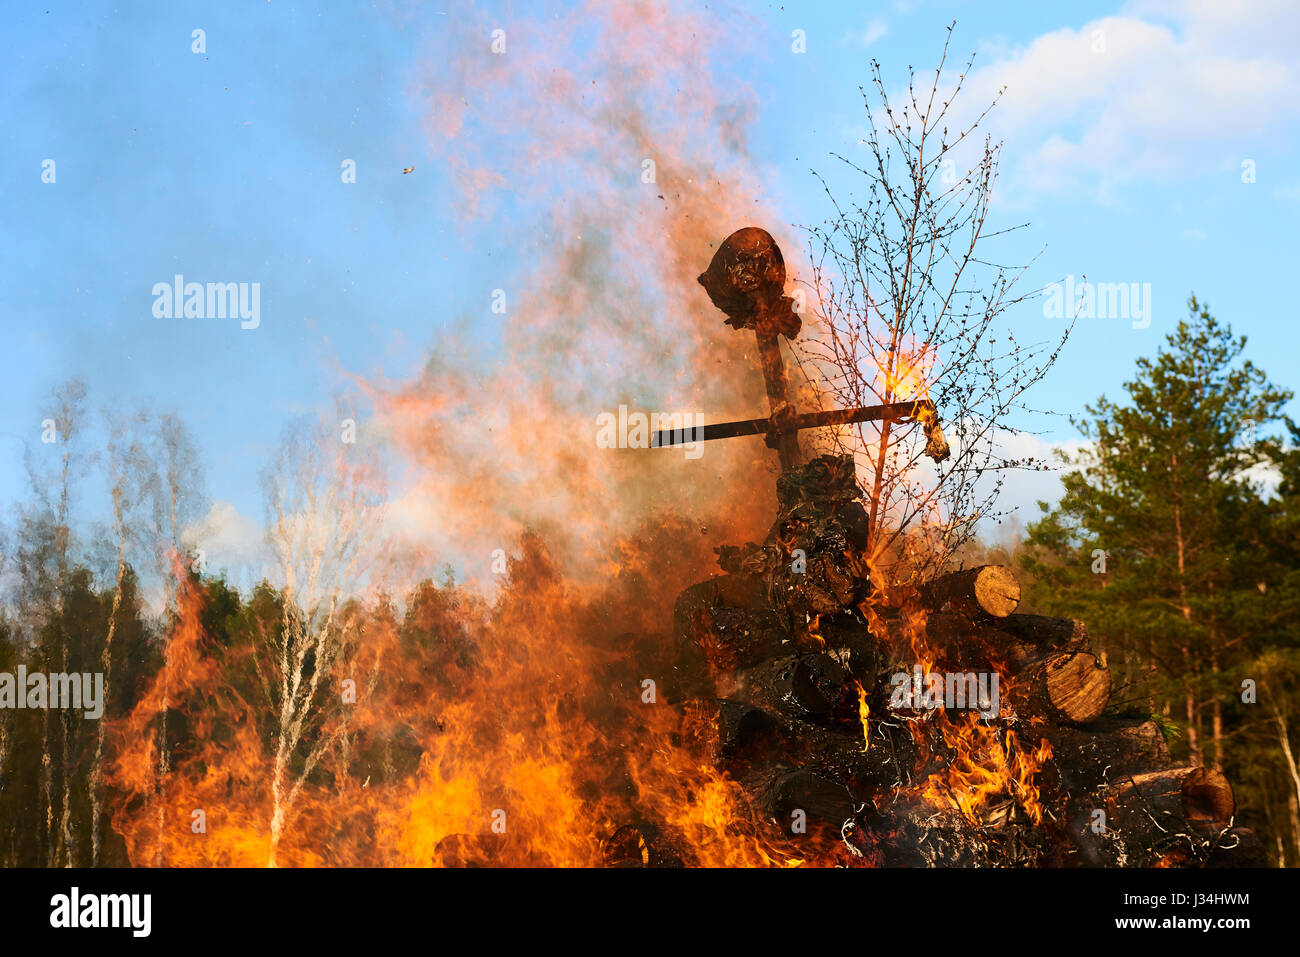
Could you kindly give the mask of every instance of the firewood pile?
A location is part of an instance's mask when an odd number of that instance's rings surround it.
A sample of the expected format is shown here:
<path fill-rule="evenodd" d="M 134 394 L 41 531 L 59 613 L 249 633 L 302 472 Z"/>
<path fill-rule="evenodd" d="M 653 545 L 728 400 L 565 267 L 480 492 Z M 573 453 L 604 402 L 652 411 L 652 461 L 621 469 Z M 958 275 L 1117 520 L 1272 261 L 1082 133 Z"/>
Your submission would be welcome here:
<path fill-rule="evenodd" d="M 874 585 L 863 556 L 869 522 L 850 457 L 823 456 L 785 471 L 778 480 L 778 518 L 763 542 L 718 549 L 722 574 L 685 589 L 674 607 L 675 698 L 685 729 L 716 766 L 742 785 L 757 818 L 803 860 L 883 866 L 1262 866 L 1263 850 L 1253 833 L 1234 824 L 1234 792 L 1223 774 L 1211 768 L 1173 766 L 1163 733 L 1151 716 L 1129 713 L 1111 703 L 1111 678 L 1082 621 L 1017 613 L 1021 590 L 1012 570 L 995 565 L 964 569 L 917 587 L 888 590 Z M 606 842 L 610 863 L 690 864 L 690 850 L 651 826 L 627 826 Z"/>

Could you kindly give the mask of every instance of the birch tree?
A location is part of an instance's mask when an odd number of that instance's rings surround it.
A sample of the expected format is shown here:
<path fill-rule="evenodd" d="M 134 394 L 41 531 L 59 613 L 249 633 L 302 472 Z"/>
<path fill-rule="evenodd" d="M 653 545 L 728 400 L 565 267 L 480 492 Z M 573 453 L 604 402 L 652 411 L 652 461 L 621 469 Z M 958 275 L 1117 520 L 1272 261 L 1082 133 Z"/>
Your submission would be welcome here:
<path fill-rule="evenodd" d="M 112 536 L 115 546 L 114 581 L 101 658 L 105 688 L 113 687 L 113 650 L 130 550 L 141 546 L 144 523 L 139 511 L 158 495 L 159 478 L 151 456 L 148 415 L 143 413 L 126 422 L 107 415 L 109 435 L 107 451 L 108 476 L 111 483 L 110 493 Z M 100 720 L 96 730 L 95 749 L 90 776 L 91 824 L 91 866 L 98 866 L 101 852 L 101 825 L 105 722 Z"/>
<path fill-rule="evenodd" d="M 198 454 L 191 437 L 178 416 L 168 413 L 159 416 L 150 436 L 149 450 L 155 464 L 151 486 L 152 514 L 152 559 L 163 583 L 167 604 L 165 614 L 172 615 L 179 582 L 176 572 L 186 551 L 183 539 L 185 530 L 202 513 L 206 500 Z M 163 667 L 163 698 L 157 733 L 158 830 L 160 835 L 165 826 L 166 790 L 171 759 L 168 722 L 170 707 L 170 690 L 166 683 L 171 669 Z M 164 629 L 162 644 L 163 660 L 167 663 L 172 630 Z M 158 846 L 160 854 L 163 845 L 160 839 Z"/>
<path fill-rule="evenodd" d="M 262 677 L 274 711 L 269 865 L 275 867 L 277 852 L 292 811 L 312 773 L 344 734 L 347 713 L 338 685 L 345 676 L 339 666 L 351 633 L 345 626 L 343 611 L 347 596 L 358 583 L 359 564 L 383 493 L 375 463 L 360 447 L 344 440 L 346 433 L 335 423 L 324 421 L 291 426 L 264 477 L 268 539 L 275 556 L 282 585 L 282 619 L 278 630 L 265 636 L 268 673 Z"/>
<path fill-rule="evenodd" d="M 23 515 L 19 549 L 22 603 L 29 612 L 31 632 L 51 635 L 58 646 L 41 649 L 47 663 L 67 672 L 68 649 L 65 642 L 58 641 L 58 622 L 62 612 L 62 597 L 68 582 L 72 548 L 72 509 L 75 485 L 90 460 L 82 451 L 81 435 L 86 417 L 86 388 L 80 380 L 73 377 L 54 390 L 46 417 L 38 424 L 40 441 L 29 445 L 24 459 L 37 503 Z M 71 717 L 66 710 L 54 718 L 48 710 L 43 714 L 43 744 L 40 798 L 43 806 L 47 856 L 46 866 L 76 866 L 76 843 L 72 836 L 70 754 Z M 62 785 L 56 814 L 56 762 L 54 736 L 58 730 L 58 778 Z"/>

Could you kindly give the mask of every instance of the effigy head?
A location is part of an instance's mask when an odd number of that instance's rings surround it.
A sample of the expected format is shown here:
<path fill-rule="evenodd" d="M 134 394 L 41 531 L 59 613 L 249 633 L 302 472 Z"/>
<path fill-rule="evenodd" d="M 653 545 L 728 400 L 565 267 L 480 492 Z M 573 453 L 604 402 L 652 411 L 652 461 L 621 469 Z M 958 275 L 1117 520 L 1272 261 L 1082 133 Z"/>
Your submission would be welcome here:
<path fill-rule="evenodd" d="M 707 270 L 698 277 L 714 305 L 727 315 L 727 323 L 738 329 L 757 328 L 760 332 L 781 333 L 791 338 L 798 334 L 801 322 L 784 290 L 786 276 L 783 256 L 773 237 L 765 229 L 750 226 L 733 232 L 718 248 Z"/>

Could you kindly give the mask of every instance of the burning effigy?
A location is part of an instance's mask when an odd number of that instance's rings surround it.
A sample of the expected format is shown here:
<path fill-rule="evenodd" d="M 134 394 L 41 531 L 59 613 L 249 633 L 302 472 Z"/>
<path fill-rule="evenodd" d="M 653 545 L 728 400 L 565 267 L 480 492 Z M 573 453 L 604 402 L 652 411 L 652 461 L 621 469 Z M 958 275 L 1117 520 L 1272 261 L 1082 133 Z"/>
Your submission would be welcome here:
<path fill-rule="evenodd" d="M 1150 719 L 1107 710 L 1112 682 L 1081 621 L 1017 613 L 1021 589 L 1012 569 L 995 565 L 966 568 L 900 588 L 883 580 L 867 554 L 870 521 L 852 455 L 821 455 L 804 462 L 797 435 L 802 428 L 855 421 L 915 418 L 925 429 L 927 455 L 941 461 L 949 452 L 934 404 L 926 400 L 800 416 L 786 400 L 786 379 L 775 336 L 796 336 L 800 325 L 781 293 L 785 278 L 780 251 L 768 233 L 751 226 L 728 237 L 700 281 L 736 329 L 756 329 L 771 418 L 706 427 L 693 441 L 763 433 L 781 458 L 775 521 L 763 542 L 719 547 L 720 574 L 687 588 L 676 602 L 674 688 L 686 735 L 705 749 L 711 762 L 742 785 L 756 819 L 766 820 L 800 861 L 891 866 L 1115 866 L 1254 865 L 1262 859 L 1262 846 L 1248 829 L 1233 826 L 1234 797 L 1225 775 L 1210 767 L 1171 767 L 1162 732 Z M 624 864 L 689 863 L 692 849 L 668 830 L 620 830 L 609 843 L 609 860 Z M 662 432 L 659 442 L 669 446 L 679 439 Z"/>
<path fill-rule="evenodd" d="M 875 421 L 915 431 L 918 454 L 940 463 L 953 453 L 936 404 L 913 366 L 907 400 L 803 414 L 793 407 L 776 337 L 799 334 L 776 242 L 752 226 L 724 241 L 700 281 L 735 329 L 755 331 L 769 417 L 657 431 L 645 447 L 619 457 L 632 468 L 664 467 L 665 448 L 762 434 L 779 461 L 772 504 L 762 539 L 715 545 L 710 573 L 697 519 L 648 511 L 586 580 L 566 568 L 545 535 L 529 531 L 504 563 L 504 581 L 495 599 L 449 584 L 417 587 L 400 618 L 388 603 L 282 601 L 265 588 L 243 617 L 257 633 L 246 641 L 220 621 L 230 597 L 178 566 L 177 614 L 163 665 L 107 734 L 112 839 L 131 863 L 160 865 L 677 866 L 1031 867 L 1036 866 L 1250 866 L 1263 859 L 1259 840 L 1236 822 L 1233 788 L 1216 768 L 1174 766 L 1158 724 L 1113 702 L 1109 670 L 1083 622 L 1020 612 L 1021 587 L 1012 568 L 989 564 L 904 575 L 871 545 L 884 518 L 850 451 L 804 452 L 800 433 L 829 426 Z M 279 711 L 256 706 L 268 674 L 284 688 Z M 754 470 L 737 497 L 758 502 L 772 473 Z M 755 527 L 754 522 L 723 521 L 724 532 Z"/>
<path fill-rule="evenodd" d="M 36 588 L 12 648 L 31 654 L 0 687 L 0 705 L 14 708 L 5 797 L 12 819 L 3 860 L 54 866 L 837 867 L 1219 867 L 1265 863 L 1224 773 L 1189 748 L 1186 767 L 1170 758 L 1170 705 L 1133 708 L 1119 687 L 1134 674 L 1122 641 L 1072 618 L 1038 615 L 1009 559 L 971 558 L 1001 486 L 985 476 L 1027 466 L 999 448 L 1069 332 L 1001 321 L 1034 294 L 1014 289 L 1024 269 L 978 251 L 996 178 L 998 147 L 949 106 L 965 75 L 941 81 L 947 44 L 929 94 L 890 108 L 884 79 L 846 162 L 856 186 L 816 174 L 833 203 L 820 225 L 792 225 L 752 137 L 761 100 L 715 58 L 756 36 L 744 13 L 652 12 L 644 3 L 619 1 L 529 23 L 502 57 L 477 41 L 496 25 L 478 21 L 421 72 L 431 164 L 444 166 L 443 197 L 476 232 L 430 238 L 430 256 L 479 241 L 488 320 L 439 315 L 433 345 L 397 377 L 338 364 L 352 395 L 273 449 L 265 477 L 267 563 L 238 580 L 211 569 L 181 536 L 185 452 L 176 423 L 161 421 L 166 483 L 141 469 L 137 503 L 127 481 L 156 440 L 112 440 L 112 595 L 69 565 L 67 514 L 25 526 L 42 562 L 18 555 Z M 202 289 L 180 276 L 156 287 L 155 319 L 203 317 Z M 252 331 L 262 320 L 234 283 L 207 283 L 208 297 Z M 156 616 L 147 616 L 127 557 L 158 557 Z M 68 501 L 69 461 L 52 458 L 56 500 Z M 130 522 L 146 502 L 148 546 Z"/>

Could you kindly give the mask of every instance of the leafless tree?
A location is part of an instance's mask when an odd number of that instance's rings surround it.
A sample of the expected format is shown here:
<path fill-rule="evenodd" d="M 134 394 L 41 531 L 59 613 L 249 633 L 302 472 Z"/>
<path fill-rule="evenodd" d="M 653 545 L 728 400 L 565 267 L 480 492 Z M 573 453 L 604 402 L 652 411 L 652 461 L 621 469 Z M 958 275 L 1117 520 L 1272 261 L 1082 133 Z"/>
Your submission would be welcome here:
<path fill-rule="evenodd" d="M 994 506 L 1007 468 L 1043 468 L 1038 460 L 1009 461 L 999 454 L 999 438 L 1012 429 L 1007 418 L 1054 361 L 1070 330 L 1046 343 L 1021 344 L 1004 322 L 1007 311 L 1035 295 L 1017 288 L 1030 264 L 999 265 L 990 247 L 1022 225 L 996 230 L 989 225 L 989 210 L 998 171 L 1000 145 L 978 137 L 978 128 L 998 99 L 951 130 L 948 125 L 974 57 L 949 88 L 944 75 L 952 26 L 932 80 L 919 86 L 913 73 L 901 108 L 887 94 L 878 61 L 872 63 L 873 96 L 863 89 L 869 127 L 866 162 L 834 154 L 863 188 L 842 200 L 819 173 L 834 213 L 824 224 L 810 227 L 811 310 L 819 321 L 795 352 L 801 368 L 818 393 L 850 406 L 932 398 L 938 408 L 954 454 L 934 472 L 919 461 L 926 443 L 916 424 L 866 423 L 839 432 L 830 442 L 839 450 L 854 453 L 870 497 L 871 561 L 889 581 L 934 573 L 974 534 L 978 520 L 998 517 Z"/>
<path fill-rule="evenodd" d="M 268 536 L 282 576 L 283 615 L 279 631 L 266 635 L 269 674 L 261 674 L 265 690 L 275 710 L 271 830 L 269 864 L 275 867 L 277 850 L 292 809 L 311 773 L 345 733 L 347 707 L 342 701 L 339 682 L 349 675 L 338 673 L 353 631 L 345 627 L 343 603 L 358 581 L 359 562 L 382 496 L 376 465 L 361 446 L 345 441 L 339 425 L 325 421 L 291 427 L 263 479 L 268 509 Z"/>
<path fill-rule="evenodd" d="M 174 574 L 175 564 L 171 556 L 186 554 L 185 532 L 202 516 L 207 506 L 203 474 L 197 449 L 182 420 L 172 412 L 157 416 L 152 451 L 158 476 L 153 499 L 154 564 L 165 584 L 165 594 L 171 599 L 175 597 L 177 582 Z"/>
<path fill-rule="evenodd" d="M 153 543 L 141 541 L 143 522 L 137 521 L 137 512 L 159 496 L 160 481 L 151 448 L 150 421 L 147 413 L 141 413 L 126 421 L 110 412 L 105 414 L 108 431 L 107 459 L 112 517 L 112 537 L 116 547 L 113 595 L 101 657 L 105 686 L 112 688 L 112 650 L 130 551 Z M 100 824 L 102 812 L 101 794 L 105 735 L 105 721 L 100 721 L 97 728 L 95 752 L 90 775 L 91 827 L 91 866 L 98 866 L 101 846 Z"/>
<path fill-rule="evenodd" d="M 71 514 L 74 484 L 89 463 L 78 442 L 86 417 L 86 388 L 79 379 L 71 378 L 53 391 L 48 415 L 38 424 L 42 442 L 28 446 L 24 460 L 38 504 L 24 515 L 19 552 L 19 567 L 25 606 L 44 619 L 32 622 L 33 632 L 62 615 L 62 598 L 67 584 L 72 550 Z M 45 711 L 40 792 L 45 811 L 47 866 L 76 866 L 76 845 L 72 832 L 70 739 L 72 732 L 70 712 L 63 711 L 59 720 L 61 775 L 63 783 L 57 829 L 55 822 L 54 761 L 52 736 L 54 719 Z M 60 671 L 67 672 L 68 650 L 66 641 L 59 641 Z M 49 448 L 52 455 L 37 451 Z"/>
<path fill-rule="evenodd" d="M 0 667 L 8 668 L 12 663 L 12 657 L 18 648 L 9 609 L 5 604 L 0 604 Z M 13 713 L 12 709 L 0 709 L 0 793 L 6 787 L 5 772 L 12 743 L 10 728 Z M 11 540 L 8 529 L 0 523 L 0 582 L 4 582 L 12 564 L 10 556 Z M 0 864 L 12 867 L 12 860 L 4 859 Z"/>

